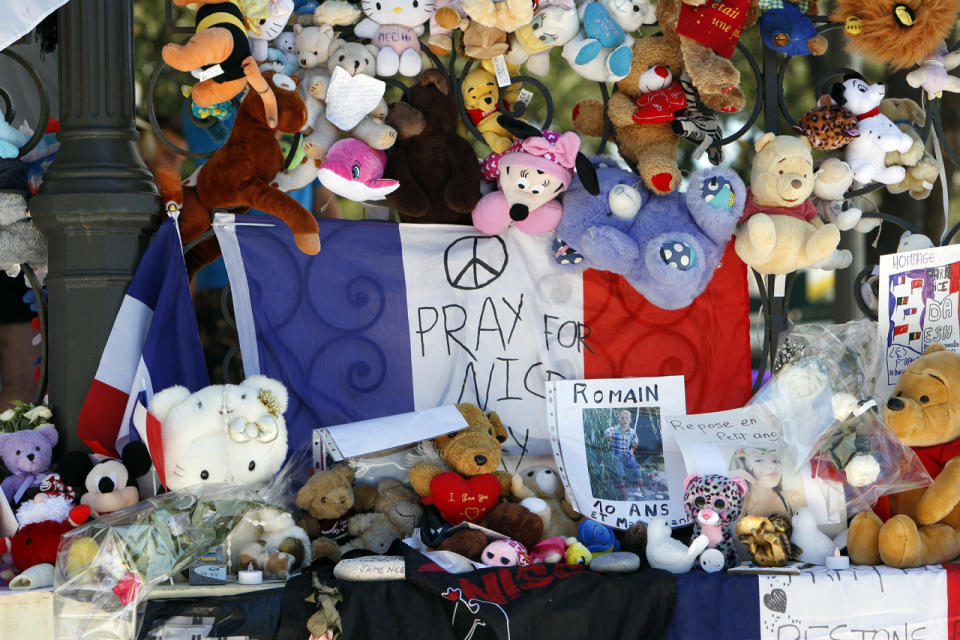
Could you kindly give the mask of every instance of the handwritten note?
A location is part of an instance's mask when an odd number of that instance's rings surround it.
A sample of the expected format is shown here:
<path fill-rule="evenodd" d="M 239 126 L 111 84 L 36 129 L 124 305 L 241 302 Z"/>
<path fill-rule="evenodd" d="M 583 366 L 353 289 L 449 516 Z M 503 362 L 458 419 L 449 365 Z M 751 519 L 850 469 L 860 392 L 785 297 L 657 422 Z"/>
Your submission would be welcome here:
<path fill-rule="evenodd" d="M 335 67 L 327 92 L 325 113 L 327 120 L 342 130 L 349 131 L 358 125 L 363 119 L 375 109 L 384 95 L 386 86 L 383 81 L 364 74 L 358 74 L 354 76 L 341 67 Z"/>

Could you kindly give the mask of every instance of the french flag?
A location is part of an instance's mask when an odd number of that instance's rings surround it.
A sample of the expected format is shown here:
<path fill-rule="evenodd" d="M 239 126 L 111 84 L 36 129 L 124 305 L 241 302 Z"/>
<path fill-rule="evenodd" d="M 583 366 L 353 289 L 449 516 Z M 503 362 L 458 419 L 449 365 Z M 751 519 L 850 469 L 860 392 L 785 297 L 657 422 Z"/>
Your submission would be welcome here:
<path fill-rule="evenodd" d="M 117 456 L 135 432 L 132 421 L 137 403 L 148 406 L 154 392 L 179 383 L 195 391 L 210 384 L 202 351 L 176 219 L 172 216 L 164 220 L 154 236 L 136 271 L 123 300 L 78 420 L 78 433 L 94 453 Z"/>
<path fill-rule="evenodd" d="M 688 411 L 696 413 L 740 407 L 751 396 L 747 279 L 745 267 L 730 246 L 705 293 L 687 308 L 669 312 L 652 306 L 620 277 L 604 272 L 557 266 L 549 235 L 527 235 L 513 228 L 499 236 L 484 236 L 471 227 L 319 219 L 322 250 L 314 257 L 299 252 L 288 228 L 272 216 L 217 214 L 214 224 L 229 276 L 245 374 L 265 374 L 286 383 L 292 399 L 285 415 L 292 448 L 310 443 L 313 429 L 466 401 L 498 414 L 529 453 L 550 455 L 546 390 L 548 380 L 643 376 L 685 375 Z"/>

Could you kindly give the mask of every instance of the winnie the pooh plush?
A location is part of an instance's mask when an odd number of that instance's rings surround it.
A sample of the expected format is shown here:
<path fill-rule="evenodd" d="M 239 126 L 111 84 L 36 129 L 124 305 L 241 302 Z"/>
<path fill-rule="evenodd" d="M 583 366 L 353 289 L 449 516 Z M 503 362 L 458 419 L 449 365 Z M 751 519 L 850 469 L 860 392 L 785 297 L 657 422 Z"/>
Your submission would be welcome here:
<path fill-rule="evenodd" d="M 747 202 L 735 242 L 736 252 L 746 264 L 762 274 L 784 274 L 824 262 L 834 254 L 840 239 L 839 229 L 833 223 L 825 224 L 817 217 L 817 208 L 809 198 L 816 184 L 810 145 L 806 138 L 766 133 L 755 143 L 756 155 L 752 163 L 751 186 L 747 193 Z"/>
<path fill-rule="evenodd" d="M 466 112 L 470 120 L 482 135 L 484 140 L 495 153 L 504 153 L 515 139 L 498 121 L 500 101 L 500 92 L 495 76 L 484 69 L 478 68 L 467 74 L 461 85 L 461 92 Z"/>
<path fill-rule="evenodd" d="M 931 486 L 889 496 L 890 519 L 884 522 L 873 512 L 861 512 L 852 519 L 848 534 L 848 553 L 856 564 L 884 564 L 900 569 L 947 562 L 960 555 L 960 427 L 960 354 L 949 352 L 941 345 L 933 345 L 905 369 L 883 411 L 885 421 L 903 442 L 913 448 L 934 480 Z"/>

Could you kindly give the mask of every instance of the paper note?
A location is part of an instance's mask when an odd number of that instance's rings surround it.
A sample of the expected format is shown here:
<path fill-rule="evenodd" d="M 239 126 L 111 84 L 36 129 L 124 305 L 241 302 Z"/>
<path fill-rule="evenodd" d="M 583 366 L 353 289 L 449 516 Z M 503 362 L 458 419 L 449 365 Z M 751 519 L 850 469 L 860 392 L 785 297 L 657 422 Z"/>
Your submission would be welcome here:
<path fill-rule="evenodd" d="M 333 72 L 327 92 L 325 116 L 328 120 L 341 130 L 348 131 L 354 128 L 370 113 L 377 107 L 385 92 L 385 83 L 378 79 L 362 74 L 351 76 L 344 68 L 336 67 Z"/>

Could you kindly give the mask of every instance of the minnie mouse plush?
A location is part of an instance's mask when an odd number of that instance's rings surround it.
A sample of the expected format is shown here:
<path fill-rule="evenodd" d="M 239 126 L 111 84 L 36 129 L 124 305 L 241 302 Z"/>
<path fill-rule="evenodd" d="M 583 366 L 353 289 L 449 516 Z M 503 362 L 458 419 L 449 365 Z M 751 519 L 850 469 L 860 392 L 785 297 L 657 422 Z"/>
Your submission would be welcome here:
<path fill-rule="evenodd" d="M 472 216 L 474 226 L 484 234 L 495 235 L 503 232 L 513 223 L 523 232 L 532 234 L 552 231 L 560 223 L 563 207 L 556 199 L 570 184 L 575 169 L 586 190 L 595 196 L 600 191 L 594 168 L 587 158 L 579 152 L 580 138 L 574 133 L 561 133 L 550 130 L 541 131 L 526 123 L 509 116 L 500 115 L 497 122 L 518 139 L 502 154 L 490 154 L 483 163 L 484 178 L 490 182 L 497 180 L 499 189 L 484 196 L 475 206 Z"/>

